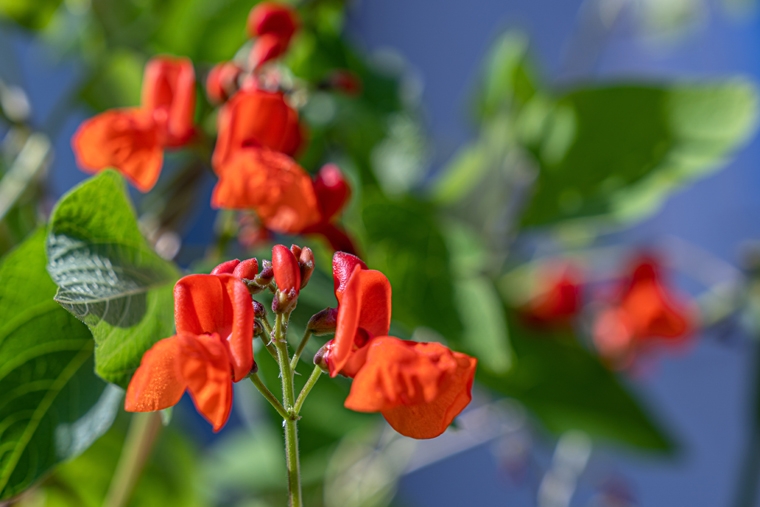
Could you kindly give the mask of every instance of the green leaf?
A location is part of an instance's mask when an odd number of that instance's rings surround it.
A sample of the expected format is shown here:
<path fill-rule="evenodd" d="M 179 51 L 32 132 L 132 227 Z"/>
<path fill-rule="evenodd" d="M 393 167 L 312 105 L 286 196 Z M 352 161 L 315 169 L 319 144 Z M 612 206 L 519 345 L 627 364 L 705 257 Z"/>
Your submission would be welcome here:
<path fill-rule="evenodd" d="M 408 198 L 402 201 L 391 201 L 377 200 L 365 207 L 362 215 L 368 238 L 367 260 L 370 267 L 381 271 L 387 275 L 393 287 L 393 317 L 410 329 L 420 326 L 431 328 L 447 338 L 456 339 L 463 330 L 455 306 L 448 250 L 430 204 Z"/>
<path fill-rule="evenodd" d="M 497 392 L 517 399 L 526 405 L 550 431 L 558 433 L 576 429 L 601 438 L 615 440 L 638 448 L 667 452 L 674 451 L 674 444 L 658 423 L 654 421 L 632 393 L 591 353 L 579 345 L 572 332 L 539 332 L 528 329 L 510 318 L 510 338 L 516 354 L 515 366 L 505 375 L 494 375 L 480 368 L 476 379 Z"/>
<path fill-rule="evenodd" d="M 4 323 L 0 329 L 0 501 L 22 493 L 58 463 L 82 452 L 111 425 L 121 398 L 120 390 L 101 381 L 93 372 L 93 343 L 88 329 L 53 301 L 56 288 L 46 271 L 45 230 L 40 230 L 7 256 L 0 265 L 0 313 Z"/>
<path fill-rule="evenodd" d="M 757 92 L 749 82 L 736 80 L 719 84 L 658 86 L 630 85 L 604 86 L 573 91 L 559 100 L 545 122 L 541 141 L 531 147 L 542 165 L 533 198 L 523 217 L 523 224 L 531 226 L 546 225 L 561 220 L 594 217 L 605 217 L 620 221 L 638 219 L 656 210 L 669 193 L 691 180 L 725 164 L 728 157 L 754 132 L 757 114 Z"/>
<path fill-rule="evenodd" d="M 173 334 L 173 301 L 172 288 L 179 275 L 173 264 L 162 259 L 148 246 L 140 232 L 121 176 L 110 169 L 85 182 L 68 193 L 61 199 L 52 213 L 47 241 L 48 271 L 59 288 L 55 300 L 90 327 L 96 343 L 95 356 L 96 372 L 105 380 L 125 387 L 145 352 L 155 342 Z"/>
<path fill-rule="evenodd" d="M 62 0 L 38 0 L 34 1 L 24 0 L 0 0 L 0 16 L 8 17 L 15 22 L 27 28 L 34 30 L 39 30 L 44 28 L 49 24 L 60 4 Z"/>

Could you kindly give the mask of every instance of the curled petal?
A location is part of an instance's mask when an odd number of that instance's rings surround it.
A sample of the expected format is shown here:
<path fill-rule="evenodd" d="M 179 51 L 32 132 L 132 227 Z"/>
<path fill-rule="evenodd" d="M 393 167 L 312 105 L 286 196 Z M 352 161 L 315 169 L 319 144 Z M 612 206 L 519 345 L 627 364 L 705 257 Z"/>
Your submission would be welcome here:
<path fill-rule="evenodd" d="M 364 270 L 357 265 L 347 284 L 339 306 L 334 344 L 329 364 L 331 377 L 335 377 L 339 372 L 351 377 L 362 366 L 361 355 L 356 355 L 373 337 L 386 335 L 389 331 L 391 318 L 391 287 L 389 281 L 381 272 L 374 270 Z M 350 370 L 343 371 L 354 355 Z"/>
<path fill-rule="evenodd" d="M 212 270 L 210 274 L 214 275 L 227 274 L 232 274 L 237 266 L 241 263 L 239 259 L 234 259 L 232 260 L 226 261 L 218 265 Z"/>
<path fill-rule="evenodd" d="M 335 296 L 339 303 L 340 303 L 348 282 L 357 265 L 362 269 L 367 269 L 366 264 L 355 255 L 342 251 L 337 251 L 333 257 L 332 264 Z"/>
<path fill-rule="evenodd" d="M 195 75 L 192 63 L 188 58 L 177 58 L 165 56 L 159 56 L 151 59 L 146 65 L 142 92 L 142 107 L 152 113 L 158 125 L 162 126 L 163 142 L 166 146 L 174 147 L 181 146 L 187 143 L 195 133 L 194 123 L 195 99 Z"/>
<path fill-rule="evenodd" d="M 297 152 L 301 144 L 303 136 L 297 112 L 286 103 L 284 93 L 266 91 L 256 88 L 240 90 L 220 109 L 218 119 L 218 137 L 212 159 L 213 168 L 219 175 L 226 168 L 225 164 L 242 148 L 262 146 L 292 156 Z"/>
<path fill-rule="evenodd" d="M 293 292 L 297 294 L 300 290 L 301 286 L 301 280 L 299 263 L 292 251 L 283 245 L 276 245 L 272 251 L 272 265 L 274 273 L 274 277 L 277 284 L 278 290 L 285 292 Z"/>
<path fill-rule="evenodd" d="M 180 346 L 178 336 L 163 339 L 154 344 L 143 356 L 140 365 L 133 376 L 127 389 L 125 404 L 125 410 L 132 412 L 144 412 L 161 410 L 173 406 L 178 403 L 186 388 L 186 384 L 183 378 L 178 374 L 177 366 Z"/>
<path fill-rule="evenodd" d="M 366 362 L 355 377 L 345 406 L 350 409 L 363 412 L 381 412 L 392 427 L 401 434 L 418 439 L 434 438 L 442 434 L 452 421 L 471 402 L 471 391 L 477 360 L 465 354 L 454 352 L 440 344 L 404 341 L 391 337 L 375 338 L 368 347 Z"/>
<path fill-rule="evenodd" d="M 134 184 L 141 192 L 147 192 L 153 187 L 158 179 L 163 159 L 159 130 L 149 113 L 138 109 L 119 109 L 104 112 L 82 123 L 72 138 L 72 147 L 79 165 L 85 172 L 94 173 L 110 167 L 115 168 Z"/>
<path fill-rule="evenodd" d="M 179 342 L 180 359 L 178 368 L 197 409 L 213 426 L 215 432 L 219 431 L 226 423 L 230 413 L 232 402 L 232 373 L 230 367 L 230 356 L 227 344 L 218 334 L 208 334 L 197 336 L 190 334 L 179 334 L 177 338 Z"/>
<path fill-rule="evenodd" d="M 244 283 L 233 275 L 226 274 L 216 275 L 199 275 L 186 276 L 178 281 L 174 288 L 175 306 L 175 322 L 178 333 L 198 335 L 216 333 L 229 343 L 230 357 L 233 367 L 233 377 L 236 382 L 247 376 L 253 365 L 253 354 L 252 347 L 254 312 L 250 294 Z"/>
<path fill-rule="evenodd" d="M 280 153 L 264 149 L 249 148 L 237 152 L 224 166 L 212 197 L 212 205 L 217 208 L 236 209 L 254 209 L 267 229 L 286 234 L 299 233 L 319 220 L 319 211 L 309 176 L 293 159 Z"/>

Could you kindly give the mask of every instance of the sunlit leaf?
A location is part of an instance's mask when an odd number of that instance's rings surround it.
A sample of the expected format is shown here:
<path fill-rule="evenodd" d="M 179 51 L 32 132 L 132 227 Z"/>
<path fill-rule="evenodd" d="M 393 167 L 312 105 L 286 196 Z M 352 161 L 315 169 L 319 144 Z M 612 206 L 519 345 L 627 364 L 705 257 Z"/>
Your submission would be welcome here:
<path fill-rule="evenodd" d="M 173 333 L 173 305 L 172 288 L 179 275 L 175 267 L 161 258 L 147 245 L 140 232 L 121 177 L 113 171 L 106 171 L 75 188 L 60 200 L 51 217 L 47 246 L 49 262 L 48 271 L 59 288 L 55 300 L 90 327 L 96 342 L 95 358 L 96 372 L 107 381 L 125 386 L 138 366 L 144 352 L 157 341 Z"/>
<path fill-rule="evenodd" d="M 44 230 L 40 230 L 5 258 L 0 265 L 0 311 L 4 324 L 0 328 L 0 501 L 12 497 L 24 491 L 57 464 L 82 452 L 111 425 L 121 399 L 120 390 L 103 382 L 93 372 L 93 342 L 88 329 L 53 301 L 56 288 L 46 271 L 45 242 Z"/>

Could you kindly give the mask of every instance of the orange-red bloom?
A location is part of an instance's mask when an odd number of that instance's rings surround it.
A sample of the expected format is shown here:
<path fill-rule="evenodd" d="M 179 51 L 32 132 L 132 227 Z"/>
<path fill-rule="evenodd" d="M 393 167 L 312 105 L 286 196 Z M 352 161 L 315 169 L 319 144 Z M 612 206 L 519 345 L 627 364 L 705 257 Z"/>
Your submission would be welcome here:
<path fill-rule="evenodd" d="M 82 123 L 72 139 L 72 147 L 79 166 L 91 174 L 110 167 L 116 168 L 140 190 L 146 193 L 154 186 L 159 176 L 163 159 L 163 149 L 182 146 L 190 141 L 195 132 L 193 121 L 195 103 L 194 74 L 192 63 L 186 58 L 157 57 L 147 63 L 143 85 L 141 107 L 106 111 Z"/>
<path fill-rule="evenodd" d="M 572 266 L 566 265 L 562 266 L 552 266 L 542 274 L 539 282 L 544 290 L 521 309 L 522 316 L 529 324 L 541 327 L 559 326 L 568 325 L 581 309 L 581 296 L 580 277 L 578 273 Z"/>
<path fill-rule="evenodd" d="M 227 163 L 242 149 L 248 147 L 264 147 L 293 156 L 301 146 L 303 135 L 297 112 L 287 104 L 283 93 L 266 91 L 256 88 L 240 90 L 220 109 L 218 119 L 218 136 L 212 159 L 214 170 L 220 175 L 227 171 Z"/>
<path fill-rule="evenodd" d="M 251 52 L 249 62 L 254 69 L 273 59 L 277 58 L 286 52 L 293 36 L 298 29 L 298 20 L 296 12 L 288 6 L 272 2 L 262 2 L 254 7 L 249 13 L 248 22 L 248 32 L 251 37 L 257 37 Z"/>
<path fill-rule="evenodd" d="M 453 351 L 438 343 L 424 343 L 400 340 L 392 336 L 375 337 L 367 347 L 366 362 L 355 376 L 345 406 L 350 409 L 362 412 L 381 412 L 390 425 L 401 434 L 418 439 L 434 438 L 443 433 L 453 420 L 471 402 L 471 392 L 477 360 L 465 354 Z"/>
<path fill-rule="evenodd" d="M 248 148 L 237 151 L 225 165 L 212 195 L 212 206 L 217 208 L 238 209 L 255 209 L 262 222 L 267 228 L 281 233 L 292 234 L 299 233 L 319 220 L 319 211 L 311 180 L 306 172 L 292 159 L 286 155 L 263 148 Z"/>
<path fill-rule="evenodd" d="M 650 258 L 641 258 L 636 264 L 629 279 L 624 282 L 613 305 L 600 313 L 594 325 L 594 341 L 601 354 L 624 366 L 628 365 L 634 360 L 637 353 L 650 347 L 657 342 L 682 343 L 691 335 L 694 329 L 694 313 L 688 304 L 664 285 L 660 279 L 659 268 L 656 262 Z"/>
<path fill-rule="evenodd" d="M 241 280 L 230 274 L 215 275 L 192 275 L 182 278 L 174 288 L 176 335 L 157 342 L 144 356 L 127 389 L 125 410 L 135 412 L 156 411 L 175 405 L 187 389 L 200 413 L 213 425 L 214 431 L 219 431 L 227 421 L 232 404 L 232 382 L 240 381 L 249 374 L 253 365 L 252 340 L 254 313 L 249 292 Z"/>
<path fill-rule="evenodd" d="M 363 262 L 356 257 L 339 251 L 333 258 L 333 272 L 336 298 L 339 301 L 335 337 L 328 345 L 328 353 L 325 357 L 331 376 L 335 377 L 339 373 L 352 378 L 362 367 L 366 359 L 367 345 L 375 337 L 388 335 L 391 319 L 391 286 L 385 275 L 378 271 L 367 269 Z"/>

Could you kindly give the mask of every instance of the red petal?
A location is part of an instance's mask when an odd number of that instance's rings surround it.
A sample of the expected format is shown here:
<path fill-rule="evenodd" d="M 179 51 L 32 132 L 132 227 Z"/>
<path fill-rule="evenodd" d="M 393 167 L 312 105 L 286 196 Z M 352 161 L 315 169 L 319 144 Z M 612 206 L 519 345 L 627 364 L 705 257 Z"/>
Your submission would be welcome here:
<path fill-rule="evenodd" d="M 72 147 L 79 166 L 91 174 L 110 167 L 116 168 L 142 192 L 147 192 L 153 187 L 158 179 L 162 165 L 163 155 L 159 140 L 159 132 L 150 115 L 138 109 L 120 109 L 107 111 L 83 122 L 72 138 Z"/>
<path fill-rule="evenodd" d="M 341 251 L 337 251 L 333 257 L 332 263 L 334 283 L 334 288 L 336 299 L 340 303 L 347 284 L 357 265 L 362 269 L 367 269 L 366 264 L 355 255 Z"/>
<path fill-rule="evenodd" d="M 251 68 L 256 69 L 262 65 L 283 55 L 288 50 L 289 40 L 281 38 L 275 35 L 270 34 L 266 34 L 257 38 L 252 47 L 249 56 L 248 61 Z"/>
<path fill-rule="evenodd" d="M 185 380 L 189 392 L 198 410 L 213 426 L 215 432 L 219 431 L 226 423 L 230 413 L 232 402 L 232 376 L 229 352 L 225 342 L 217 334 L 196 336 L 189 334 L 180 334 L 179 338 L 181 359 L 179 369 L 182 376 Z"/>
<path fill-rule="evenodd" d="M 173 147 L 181 146 L 187 143 L 194 134 L 195 86 L 195 76 L 192 61 L 186 58 L 177 58 L 163 56 L 153 58 L 146 64 L 142 93 L 142 104 L 144 108 L 152 113 L 157 123 L 163 127 L 164 145 Z"/>
<path fill-rule="evenodd" d="M 183 378 L 177 374 L 177 366 L 179 354 L 179 342 L 176 336 L 157 341 L 143 356 L 140 365 L 133 376 L 127 389 L 125 404 L 125 410 L 132 412 L 141 412 L 161 410 L 173 406 L 178 403 L 186 388 L 186 384 Z"/>
<path fill-rule="evenodd" d="M 224 102 L 239 89 L 238 80 L 243 71 L 238 65 L 232 62 L 223 62 L 214 66 L 209 73 L 206 80 L 206 93 L 212 103 L 220 104 Z"/>
<path fill-rule="evenodd" d="M 354 272 L 349 280 L 339 306 L 335 337 L 335 344 L 331 354 L 330 363 L 330 374 L 334 377 L 341 372 L 348 375 L 352 374 L 362 366 L 354 362 L 350 371 L 342 371 L 354 354 L 357 347 L 357 338 L 361 338 L 360 331 L 366 332 L 370 339 L 387 334 L 390 326 L 391 316 L 391 287 L 389 281 L 381 272 L 374 270 L 364 270 L 356 265 Z"/>
<path fill-rule="evenodd" d="M 222 263 L 218 265 L 212 270 L 210 274 L 214 275 L 227 274 L 232 274 L 234 270 L 240 263 L 240 259 L 233 259 L 235 260 L 230 260 Z"/>
<path fill-rule="evenodd" d="M 251 258 L 241 262 L 234 270 L 233 275 L 238 278 L 251 280 L 255 278 L 258 273 L 258 264 L 257 259 Z"/>
<path fill-rule="evenodd" d="M 327 164 L 321 168 L 315 177 L 314 182 L 314 188 L 322 215 L 322 222 L 328 222 L 341 211 L 351 195 L 351 189 L 337 165 L 333 164 Z"/>
<path fill-rule="evenodd" d="M 350 409 L 363 412 L 381 412 L 392 427 L 401 434 L 414 438 L 433 438 L 440 435 L 471 400 L 471 391 L 477 360 L 464 354 L 452 351 L 439 343 L 421 343 L 401 340 L 391 337 L 383 337 L 374 339 L 370 345 L 365 365 L 356 375 L 344 406 Z"/>
<path fill-rule="evenodd" d="M 284 39 L 289 40 L 298 29 L 298 20 L 297 13 L 289 6 L 274 2 L 262 2 L 253 7 L 249 14 L 247 24 L 248 33 L 252 37 L 268 34 L 275 35 Z"/>
<path fill-rule="evenodd" d="M 216 333 L 228 340 L 235 381 L 239 381 L 248 375 L 253 365 L 253 355 L 252 346 L 254 313 L 250 294 L 242 281 L 232 275 L 190 275 L 179 280 L 174 288 L 175 306 L 175 322 L 178 333 L 198 335 Z"/>

